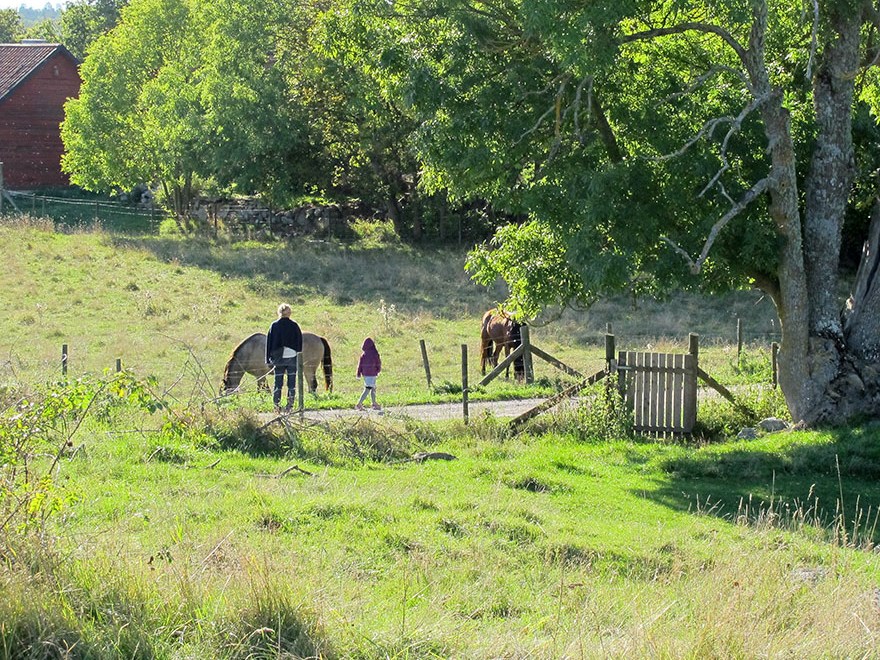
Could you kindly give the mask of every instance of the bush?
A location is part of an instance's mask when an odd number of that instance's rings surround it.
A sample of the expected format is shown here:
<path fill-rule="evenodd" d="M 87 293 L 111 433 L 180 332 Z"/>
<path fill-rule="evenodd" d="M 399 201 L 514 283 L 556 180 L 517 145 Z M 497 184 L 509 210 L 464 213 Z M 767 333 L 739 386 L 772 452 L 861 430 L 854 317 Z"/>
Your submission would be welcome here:
<path fill-rule="evenodd" d="M 628 408 L 621 392 L 610 382 L 601 382 L 583 391 L 582 398 L 577 410 L 576 424 L 578 433 L 583 440 L 599 440 L 606 441 L 631 437 L 633 433 L 633 413 Z"/>

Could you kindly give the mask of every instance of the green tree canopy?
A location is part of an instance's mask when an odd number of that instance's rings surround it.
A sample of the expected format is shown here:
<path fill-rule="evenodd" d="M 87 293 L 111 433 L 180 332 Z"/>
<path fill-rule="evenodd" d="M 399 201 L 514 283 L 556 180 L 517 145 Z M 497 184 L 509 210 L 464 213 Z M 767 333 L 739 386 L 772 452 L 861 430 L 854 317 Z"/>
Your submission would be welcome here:
<path fill-rule="evenodd" d="M 24 28 L 21 18 L 16 10 L 10 9 L 4 9 L 0 11 L 0 43 L 14 43 L 20 40 L 24 34 Z"/>
<path fill-rule="evenodd" d="M 417 135 L 426 186 L 462 197 L 477 195 L 530 220 L 526 226 L 505 228 L 468 261 L 475 278 L 487 282 L 502 276 L 511 286 L 510 306 L 531 317 L 546 305 L 590 300 L 611 291 L 660 292 L 682 286 L 713 290 L 757 284 L 773 298 L 782 323 L 781 381 L 793 416 L 807 421 L 841 419 L 856 413 L 880 414 L 876 363 L 880 354 L 880 297 L 872 286 L 877 246 L 873 246 L 843 317 L 838 282 L 844 226 L 867 235 L 864 199 L 876 197 L 877 131 L 859 98 L 872 99 L 878 11 L 864 0 L 821 0 L 804 4 L 770 0 L 703 2 L 581 2 L 574 0 L 401 0 L 355 4 L 368 28 L 381 17 L 408 51 L 402 59 L 389 47 L 377 56 L 390 80 L 405 76 L 399 99 L 407 101 L 419 128 Z"/>
<path fill-rule="evenodd" d="M 210 4 L 164 0 L 136 0 L 123 9 L 119 25 L 94 43 L 81 69 L 83 84 L 79 98 L 68 103 L 62 133 L 67 151 L 62 161 L 73 182 L 92 190 L 129 189 L 140 182 L 161 185 L 178 212 L 187 207 L 197 181 L 242 188 L 244 192 L 276 193 L 291 188 L 296 154 L 305 140 L 302 127 L 306 121 L 297 115 L 297 105 L 291 103 L 276 64 L 277 30 L 283 25 L 284 3 L 269 0 L 256 6 L 239 0 L 221 0 Z"/>

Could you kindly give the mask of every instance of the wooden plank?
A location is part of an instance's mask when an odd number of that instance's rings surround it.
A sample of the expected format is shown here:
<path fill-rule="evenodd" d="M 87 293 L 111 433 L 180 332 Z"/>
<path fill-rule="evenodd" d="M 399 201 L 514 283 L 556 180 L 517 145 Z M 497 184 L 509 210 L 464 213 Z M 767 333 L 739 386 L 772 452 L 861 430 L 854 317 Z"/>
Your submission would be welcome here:
<path fill-rule="evenodd" d="M 646 370 L 642 369 L 639 372 L 639 383 L 640 393 L 639 397 L 640 415 L 640 425 L 642 428 L 649 426 L 650 381 Z M 638 360 L 639 366 L 643 367 L 648 366 L 649 354 L 640 351 Z"/>
<path fill-rule="evenodd" d="M 672 406 L 674 391 L 674 379 L 675 375 L 671 370 L 674 367 L 675 355 L 671 354 L 667 356 L 667 365 L 671 369 L 666 373 L 664 385 L 664 417 L 666 426 L 671 432 L 675 432 L 676 426 L 675 420 L 673 416 L 673 406 Z"/>
<path fill-rule="evenodd" d="M 684 428 L 681 420 L 684 418 L 684 355 L 679 354 L 675 356 L 675 362 L 682 370 L 675 374 L 675 411 L 673 415 L 675 418 L 675 428 L 679 431 Z"/>
<path fill-rule="evenodd" d="M 647 424 L 649 428 L 654 429 L 657 427 L 656 411 L 656 378 L 659 374 L 657 368 L 659 365 L 659 354 L 653 353 L 646 353 L 646 366 L 650 367 L 651 371 L 646 371 L 645 375 L 647 384 L 645 404 Z"/>
<path fill-rule="evenodd" d="M 575 395 L 585 387 L 592 385 L 608 375 L 607 371 L 604 369 L 595 374 L 561 391 L 529 410 L 510 421 L 510 426 L 517 426 L 537 415 L 553 407 L 565 399 Z"/>
<path fill-rule="evenodd" d="M 553 356 L 538 348 L 532 344 L 530 347 L 532 353 L 558 369 L 576 378 L 584 378 L 584 375 L 553 357 Z"/>
<path fill-rule="evenodd" d="M 656 424 L 659 428 L 666 429 L 668 426 L 668 421 L 665 415 L 665 405 L 666 381 L 667 373 L 663 370 L 666 366 L 667 354 L 660 354 L 657 356 L 658 366 L 662 369 L 657 373 L 655 385 L 655 414 Z"/>
<path fill-rule="evenodd" d="M 508 367 L 512 364 L 514 360 L 521 356 L 525 350 L 525 345 L 521 345 L 515 349 L 490 372 L 477 383 L 477 387 L 483 386 L 489 383 Z"/>

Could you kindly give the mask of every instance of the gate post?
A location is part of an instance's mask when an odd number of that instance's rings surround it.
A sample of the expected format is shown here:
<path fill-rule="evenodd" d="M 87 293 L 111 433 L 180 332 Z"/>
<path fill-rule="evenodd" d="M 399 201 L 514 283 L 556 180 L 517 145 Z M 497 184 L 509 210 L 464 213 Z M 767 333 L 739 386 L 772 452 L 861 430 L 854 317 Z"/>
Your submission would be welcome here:
<path fill-rule="evenodd" d="M 697 377 L 699 346 L 699 335 L 694 333 L 690 333 L 688 353 L 685 357 L 685 371 L 683 417 L 683 430 L 686 434 L 691 432 L 696 421 L 697 407 Z"/>
<path fill-rule="evenodd" d="M 304 415 L 304 394 L 303 390 L 304 386 L 303 359 L 302 351 L 297 352 L 297 372 L 296 379 L 297 397 L 298 401 L 297 403 L 301 421 Z"/>
<path fill-rule="evenodd" d="M 524 375 L 525 383 L 529 384 L 533 383 L 534 379 L 530 337 L 528 326 L 522 325 L 520 329 L 521 339 L 524 349 L 522 359 L 523 359 Z"/>

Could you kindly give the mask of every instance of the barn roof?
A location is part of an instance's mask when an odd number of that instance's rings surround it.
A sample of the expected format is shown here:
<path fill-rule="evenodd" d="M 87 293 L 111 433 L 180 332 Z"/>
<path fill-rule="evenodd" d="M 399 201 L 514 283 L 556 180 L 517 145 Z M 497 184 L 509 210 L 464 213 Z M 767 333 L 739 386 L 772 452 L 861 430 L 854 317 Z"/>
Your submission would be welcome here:
<path fill-rule="evenodd" d="M 34 72 L 55 53 L 59 52 L 76 61 L 73 55 L 61 44 L 41 43 L 18 43 L 12 44 L 0 43 L 0 102 Z"/>

